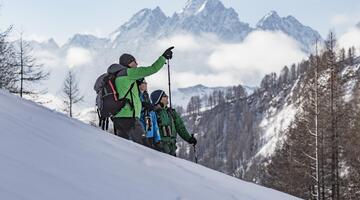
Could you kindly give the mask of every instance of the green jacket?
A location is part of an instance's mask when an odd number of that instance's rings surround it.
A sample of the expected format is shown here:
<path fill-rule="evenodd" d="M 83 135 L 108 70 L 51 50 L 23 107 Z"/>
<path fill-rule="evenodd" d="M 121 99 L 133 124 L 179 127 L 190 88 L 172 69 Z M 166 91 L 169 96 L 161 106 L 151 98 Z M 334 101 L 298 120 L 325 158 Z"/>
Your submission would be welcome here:
<path fill-rule="evenodd" d="M 161 139 L 162 141 L 167 142 L 174 140 L 176 140 L 177 134 L 179 134 L 181 138 L 188 142 L 191 137 L 184 124 L 183 121 L 179 115 L 174 109 L 166 108 L 159 108 L 155 109 L 157 116 L 158 126 L 160 131 Z M 171 131 L 171 135 L 168 134 L 168 130 L 166 133 L 166 127 L 170 127 Z"/>
<path fill-rule="evenodd" d="M 126 98 L 131 101 L 131 93 L 133 101 L 135 112 L 135 117 L 140 118 L 141 108 L 142 107 L 137 84 L 136 85 L 136 80 L 149 76 L 157 72 L 165 65 L 166 59 L 161 55 L 151 66 L 147 67 L 127 68 L 126 71 L 121 74 L 115 79 L 115 83 L 116 89 L 119 95 L 119 99 L 124 97 L 126 92 L 130 89 L 130 87 L 134 82 L 134 85 L 131 91 Z M 115 117 L 133 117 L 133 110 L 129 104 L 126 104 L 124 108 L 120 112 L 115 115 Z"/>

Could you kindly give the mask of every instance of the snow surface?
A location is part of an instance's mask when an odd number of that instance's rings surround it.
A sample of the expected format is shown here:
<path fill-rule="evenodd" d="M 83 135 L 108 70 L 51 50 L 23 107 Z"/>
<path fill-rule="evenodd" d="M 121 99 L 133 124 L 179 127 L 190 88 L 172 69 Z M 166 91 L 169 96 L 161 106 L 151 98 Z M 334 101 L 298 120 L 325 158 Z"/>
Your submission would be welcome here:
<path fill-rule="evenodd" d="M 291 200 L 296 198 L 280 192 L 242 181 L 196 164 L 160 153 L 112 135 L 56 112 L 45 108 L 29 101 L 21 99 L 0 90 L 0 123 L 1 129 L 0 152 L 0 199 L 9 200 L 55 200 L 74 199 L 78 200 L 121 199 L 151 199 L 164 200 L 175 199 L 179 200 L 192 199 L 223 200 L 227 199 L 256 200 Z"/>
<path fill-rule="evenodd" d="M 358 80 L 355 78 L 350 78 L 344 85 L 344 92 L 345 90 L 344 96 L 343 98 L 345 102 L 349 102 L 351 99 L 352 101 L 354 89 Z M 360 64 L 354 64 L 356 65 L 352 65 L 346 66 L 341 75 L 343 76 L 341 77 L 356 77 L 356 74 L 360 67 Z"/>
<path fill-rule="evenodd" d="M 275 151 L 280 142 L 285 139 L 285 135 L 283 131 L 285 131 L 289 126 L 294 119 L 297 111 L 293 104 L 291 104 L 286 106 L 278 112 L 274 109 L 270 109 L 268 113 L 266 114 L 269 115 L 265 117 L 260 124 L 260 127 L 265 130 L 265 132 L 262 137 L 262 141 L 265 141 L 265 144 L 258 152 L 255 157 L 259 156 L 260 155 L 264 157 L 270 157 Z M 272 113 L 276 113 L 275 115 Z"/>

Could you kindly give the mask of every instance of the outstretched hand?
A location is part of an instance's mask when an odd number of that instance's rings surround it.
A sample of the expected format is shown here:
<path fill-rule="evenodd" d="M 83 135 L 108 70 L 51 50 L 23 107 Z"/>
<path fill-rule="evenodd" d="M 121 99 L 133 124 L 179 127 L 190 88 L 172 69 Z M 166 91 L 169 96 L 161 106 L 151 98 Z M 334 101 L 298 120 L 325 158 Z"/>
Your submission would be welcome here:
<path fill-rule="evenodd" d="M 194 138 L 194 134 L 192 134 L 191 137 L 188 142 L 190 143 L 188 144 L 193 144 L 195 146 L 197 143 L 197 141 L 195 137 Z"/>
<path fill-rule="evenodd" d="M 166 50 L 165 51 L 162 55 L 163 56 L 167 59 L 167 60 L 172 59 L 173 54 L 172 50 L 174 49 L 174 46 L 171 47 Z"/>

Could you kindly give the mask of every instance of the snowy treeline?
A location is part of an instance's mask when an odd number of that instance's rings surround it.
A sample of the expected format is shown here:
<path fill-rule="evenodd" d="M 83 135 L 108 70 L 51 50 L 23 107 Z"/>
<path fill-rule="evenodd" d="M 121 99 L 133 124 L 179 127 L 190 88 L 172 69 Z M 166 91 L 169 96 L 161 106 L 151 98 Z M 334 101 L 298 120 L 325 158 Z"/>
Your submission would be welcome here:
<path fill-rule="evenodd" d="M 303 111 L 297 114 L 287 132 L 288 138 L 276 152 L 273 158 L 268 161 L 265 175 L 263 179 L 263 184 L 306 199 L 360 199 L 360 159 L 359 155 L 360 133 L 360 84 L 359 63 L 355 63 L 355 55 L 354 48 L 350 48 L 347 56 L 344 49 L 336 51 L 336 39 L 333 33 L 330 33 L 325 43 L 325 48 L 317 55 L 312 55 L 306 63 L 307 69 L 302 79 L 304 84 L 299 103 Z"/>
<path fill-rule="evenodd" d="M 203 104 L 209 103 L 214 96 L 224 100 L 215 102 L 209 109 L 199 112 L 198 105 L 198 98 L 194 97 L 187 107 L 191 115 L 186 115 L 188 128 L 198 136 L 199 142 L 197 153 L 201 164 L 237 177 L 262 184 L 306 199 L 360 199 L 360 159 L 359 155 L 360 133 L 360 59 L 356 57 L 355 48 L 346 49 L 337 49 L 335 34 L 330 33 L 322 49 L 318 48 L 317 52 L 298 64 L 293 64 L 290 68 L 285 66 L 279 75 L 272 73 L 264 77 L 259 88 L 250 96 L 242 96 L 238 94 L 233 98 L 228 99 L 231 95 L 226 95 L 222 91 L 220 97 L 216 93 L 204 100 Z M 266 153 L 270 157 L 260 157 L 267 143 L 266 138 L 269 131 L 274 133 L 276 144 L 270 144 L 276 147 L 274 152 L 266 148 Z M 192 150 L 180 143 L 180 156 L 192 160 L 194 155 Z M 281 113 L 283 110 L 286 114 L 277 121 L 270 119 L 274 116 L 266 113 Z M 274 130 L 263 130 L 261 125 L 265 120 L 276 124 L 269 125 Z M 279 128 L 286 118 L 294 118 L 284 130 Z M 294 116 L 286 110 L 290 106 L 295 107 Z"/>

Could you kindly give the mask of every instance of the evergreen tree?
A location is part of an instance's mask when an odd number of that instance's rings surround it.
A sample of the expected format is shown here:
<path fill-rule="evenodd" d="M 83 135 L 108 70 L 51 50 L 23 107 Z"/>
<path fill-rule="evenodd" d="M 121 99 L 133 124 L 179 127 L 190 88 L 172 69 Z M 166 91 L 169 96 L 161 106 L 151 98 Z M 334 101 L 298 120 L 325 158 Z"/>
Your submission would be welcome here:
<path fill-rule="evenodd" d="M 239 86 L 234 86 L 233 89 L 234 97 L 237 99 L 241 99 L 246 97 L 247 95 L 246 91 L 242 85 L 237 85 Z"/>

